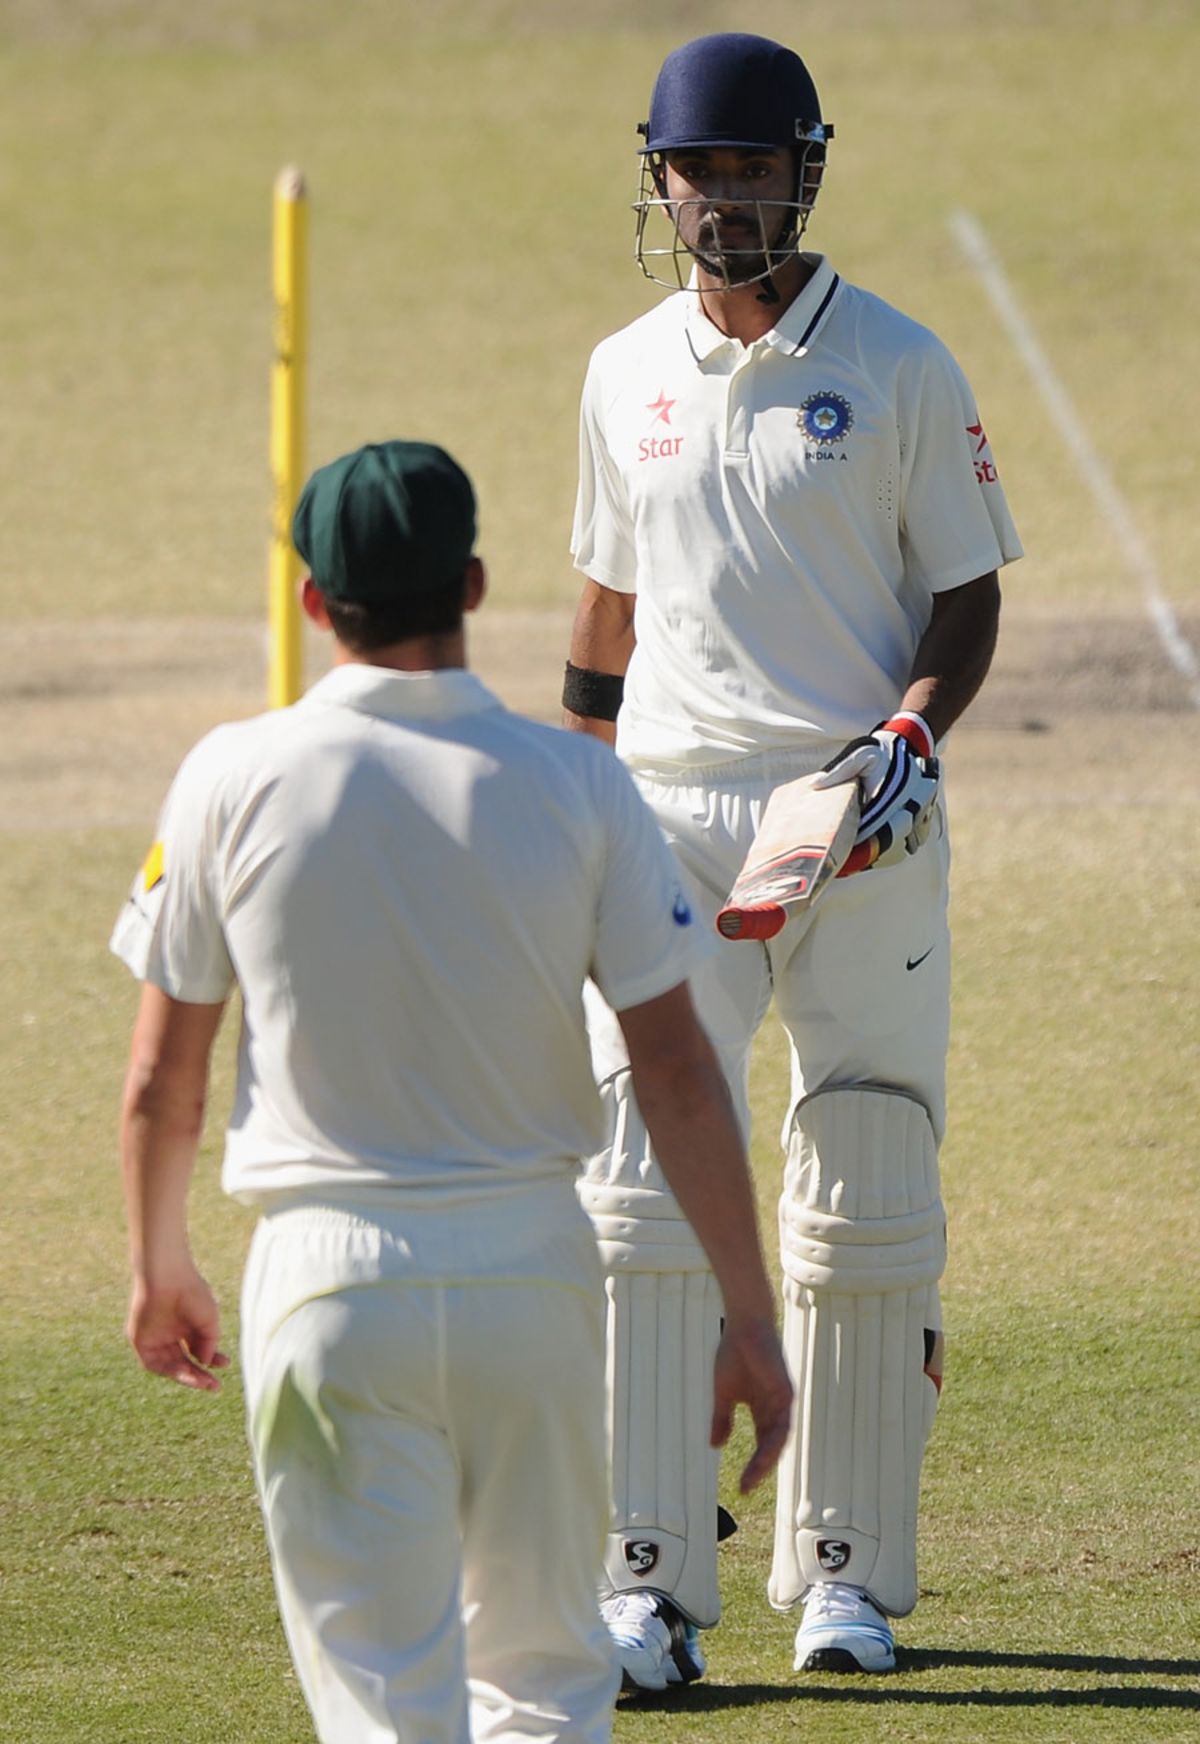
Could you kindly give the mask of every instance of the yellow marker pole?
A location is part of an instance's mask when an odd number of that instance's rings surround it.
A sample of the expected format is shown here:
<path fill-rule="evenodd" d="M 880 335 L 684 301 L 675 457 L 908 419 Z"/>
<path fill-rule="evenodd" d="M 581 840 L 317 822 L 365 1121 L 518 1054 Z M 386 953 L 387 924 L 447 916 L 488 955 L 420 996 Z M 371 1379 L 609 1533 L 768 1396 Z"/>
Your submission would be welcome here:
<path fill-rule="evenodd" d="M 307 193 L 302 172 L 291 166 L 281 171 L 275 182 L 273 211 L 274 354 L 271 379 L 270 450 L 273 496 L 269 581 L 269 706 L 284 707 L 298 699 L 302 684 L 301 620 L 297 591 L 300 563 L 291 541 L 291 519 L 303 481 L 306 359 L 308 336 L 307 238 Z"/>

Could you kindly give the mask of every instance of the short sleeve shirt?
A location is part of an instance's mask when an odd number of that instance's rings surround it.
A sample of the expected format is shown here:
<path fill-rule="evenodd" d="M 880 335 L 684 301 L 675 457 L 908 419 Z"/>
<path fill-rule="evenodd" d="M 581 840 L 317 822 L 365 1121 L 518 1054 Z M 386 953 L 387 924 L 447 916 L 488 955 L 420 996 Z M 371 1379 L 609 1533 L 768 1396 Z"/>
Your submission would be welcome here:
<path fill-rule="evenodd" d="M 808 256 L 813 275 L 775 329 L 748 347 L 726 337 L 707 319 L 694 292 L 679 292 L 595 349 L 582 397 L 580 481 L 572 545 L 576 566 L 604 587 L 637 594 L 636 639 L 618 730 L 618 749 L 629 764 L 649 769 L 714 764 L 819 738 L 842 742 L 894 710 L 936 593 L 955 588 L 1022 555 L 971 389 L 953 357 L 934 335 L 884 302 L 842 280 L 823 257 Z"/>
<path fill-rule="evenodd" d="M 235 1103 L 227 1137 L 224 1185 L 239 1198 L 260 1202 L 278 1193 L 396 1183 L 468 1195 L 499 1179 L 514 1183 L 569 1169 L 601 1143 L 602 1125 L 582 1016 L 582 986 L 590 974 L 617 1011 L 679 985 L 704 952 L 671 855 L 629 777 L 605 745 L 512 715 L 467 672 L 399 673 L 355 664 L 334 668 L 294 708 L 216 729 L 188 755 L 167 795 L 156 842 L 118 920 L 111 946 L 135 973 L 183 1002 L 218 1003 L 238 984 L 244 1012 Z"/>

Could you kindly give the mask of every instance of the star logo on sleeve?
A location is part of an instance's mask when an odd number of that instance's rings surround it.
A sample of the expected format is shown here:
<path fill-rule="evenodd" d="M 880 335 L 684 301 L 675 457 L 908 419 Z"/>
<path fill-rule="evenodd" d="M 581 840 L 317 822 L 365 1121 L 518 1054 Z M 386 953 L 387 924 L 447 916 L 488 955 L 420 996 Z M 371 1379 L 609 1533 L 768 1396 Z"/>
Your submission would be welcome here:
<path fill-rule="evenodd" d="M 988 439 L 981 422 L 966 427 L 967 434 L 977 440 L 974 452 L 974 467 L 977 479 L 980 484 L 995 483 L 998 477 L 997 471 L 989 453 L 984 453 L 988 448 Z"/>

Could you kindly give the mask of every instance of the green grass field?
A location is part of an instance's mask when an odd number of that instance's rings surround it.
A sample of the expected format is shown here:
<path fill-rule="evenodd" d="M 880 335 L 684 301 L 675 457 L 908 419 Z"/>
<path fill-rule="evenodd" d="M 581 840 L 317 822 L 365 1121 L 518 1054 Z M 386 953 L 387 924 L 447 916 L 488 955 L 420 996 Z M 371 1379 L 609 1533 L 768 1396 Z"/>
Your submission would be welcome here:
<path fill-rule="evenodd" d="M 726 1620 L 711 1640 L 710 1679 L 687 1694 L 618 1711 L 617 1739 L 848 1744 L 1153 1744 L 1195 1737 L 1200 1703 L 1197 1236 L 1200 787 L 1187 689 L 1163 657 L 1137 584 L 947 227 L 960 207 L 980 218 L 1151 549 L 1185 635 L 1200 640 L 1195 424 L 1200 345 L 1191 309 L 1200 262 L 1196 5 L 1110 0 L 717 5 L 665 0 L 652 13 L 625 0 L 447 0 L 438 13 L 386 0 L 0 0 L 0 526 L 0 633 L 3 1003 L 0 1433 L 0 1738 L 19 1744 L 300 1744 L 312 1736 L 279 1633 L 242 1436 L 237 1371 L 213 1401 L 144 1377 L 123 1345 L 124 1262 L 115 1155 L 116 1104 L 135 992 L 105 945 L 168 770 L 204 725 L 263 706 L 256 637 L 265 620 L 270 193 L 282 164 L 300 162 L 313 188 L 310 461 L 389 433 L 443 440 L 476 476 L 493 585 L 486 675 L 539 708 L 555 692 L 558 630 L 576 591 L 565 550 L 574 491 L 576 401 L 590 345 L 653 298 L 631 263 L 634 128 L 662 53 L 705 28 L 758 28 L 794 43 L 810 60 L 838 135 L 810 239 L 845 271 L 941 331 L 972 376 L 1029 555 L 1012 573 L 998 668 L 951 752 L 957 981 L 945 1190 L 951 1218 L 947 1386 L 926 1469 L 921 1606 L 900 1631 L 901 1670 L 888 1681 L 799 1680 L 789 1671 L 792 1624 L 766 1607 L 771 1495 L 753 1497 L 725 1557 Z M 195 1244 L 235 1335 L 237 1283 L 249 1223 L 215 1185 L 230 1066 L 226 1034 L 194 1204 Z M 765 1031 L 755 1065 L 755 1167 L 771 1221 L 785 1065 L 777 1035 Z"/>

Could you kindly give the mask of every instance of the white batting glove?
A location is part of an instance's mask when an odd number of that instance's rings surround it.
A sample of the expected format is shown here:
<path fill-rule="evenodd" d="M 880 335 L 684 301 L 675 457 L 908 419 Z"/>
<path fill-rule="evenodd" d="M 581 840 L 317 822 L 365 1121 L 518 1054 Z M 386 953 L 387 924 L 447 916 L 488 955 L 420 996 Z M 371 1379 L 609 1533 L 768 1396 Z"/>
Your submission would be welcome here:
<path fill-rule="evenodd" d="M 870 734 L 849 742 L 815 777 L 814 787 L 829 788 L 857 778 L 863 798 L 854 849 L 839 876 L 873 867 L 892 865 L 918 850 L 930 833 L 940 779 L 940 765 L 934 754 L 934 740 L 930 728 L 919 714 L 905 711 L 878 725 Z"/>

